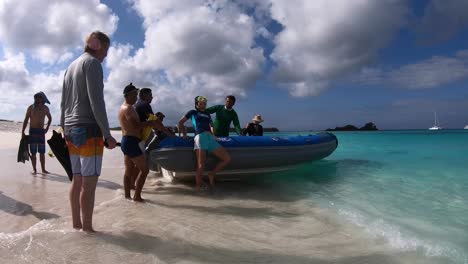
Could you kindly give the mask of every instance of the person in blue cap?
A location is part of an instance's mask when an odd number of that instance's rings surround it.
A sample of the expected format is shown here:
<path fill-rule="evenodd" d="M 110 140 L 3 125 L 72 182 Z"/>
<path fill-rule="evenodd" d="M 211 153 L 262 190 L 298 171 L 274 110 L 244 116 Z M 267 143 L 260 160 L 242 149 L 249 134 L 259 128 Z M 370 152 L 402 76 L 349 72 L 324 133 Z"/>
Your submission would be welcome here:
<path fill-rule="evenodd" d="M 49 109 L 45 104 L 51 104 L 43 92 L 39 92 L 34 95 L 34 103 L 28 107 L 23 124 L 22 131 L 22 138 L 25 137 L 25 130 L 29 121 L 29 144 L 31 155 L 31 161 L 33 169 L 32 175 L 34 175 L 37 173 L 36 164 L 36 154 L 39 153 L 42 172 L 43 174 L 47 174 L 48 172 L 45 168 L 45 136 L 50 126 L 52 119 Z M 44 129 L 45 121 L 45 116 L 49 119 L 46 126 Z"/>

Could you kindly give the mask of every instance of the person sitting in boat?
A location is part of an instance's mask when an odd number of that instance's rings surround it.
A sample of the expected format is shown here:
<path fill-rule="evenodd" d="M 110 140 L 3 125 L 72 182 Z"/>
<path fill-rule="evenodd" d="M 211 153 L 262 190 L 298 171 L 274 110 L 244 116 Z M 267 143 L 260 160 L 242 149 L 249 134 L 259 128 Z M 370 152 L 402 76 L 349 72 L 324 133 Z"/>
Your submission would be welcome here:
<path fill-rule="evenodd" d="M 247 124 L 245 129 L 244 130 L 243 134 L 246 135 L 248 134 L 250 136 L 263 136 L 263 129 L 262 125 L 259 124 L 264 121 L 261 116 L 262 115 L 255 115 L 253 119 L 252 120 L 253 122 Z"/>
<path fill-rule="evenodd" d="M 194 149 L 196 153 L 197 161 L 196 187 L 199 191 L 202 187 L 203 183 L 202 177 L 207 153 L 211 153 L 221 160 L 216 166 L 208 175 L 211 190 L 213 190 L 215 183 L 215 175 L 225 167 L 230 161 L 230 155 L 217 141 L 213 133 L 213 123 L 210 115 L 206 110 L 207 98 L 198 95 L 195 99 L 195 109 L 187 112 L 179 121 L 179 129 L 182 133 L 184 138 L 187 139 L 187 132 L 184 123 L 189 119 L 192 121 L 195 132 L 194 145 Z"/>
<path fill-rule="evenodd" d="M 241 135 L 241 129 L 237 113 L 233 108 L 234 104 L 235 106 L 236 99 L 232 94 L 226 97 L 224 105 L 218 105 L 212 106 L 206 109 L 208 113 L 212 114 L 217 113 L 214 122 L 214 136 L 227 137 L 229 136 L 230 125 L 232 122 L 236 131 L 238 135 Z"/>
<path fill-rule="evenodd" d="M 156 130 L 155 133 L 156 136 L 152 137 L 151 141 L 147 144 L 145 149 L 145 153 L 148 154 L 153 150 L 158 147 L 159 143 L 164 139 L 168 137 L 168 134 L 160 130 Z M 165 116 L 162 112 L 157 112 L 155 115 L 155 119 L 156 117 L 158 121 L 160 121 L 162 126 L 166 128 L 168 132 L 170 137 L 176 137 L 176 135 L 171 127 L 165 127 L 163 123 Z"/>
<path fill-rule="evenodd" d="M 156 135 L 159 141 L 161 141 L 167 137 L 167 135 L 163 132 L 161 130 L 157 130 L 159 131 L 156 131 Z M 165 115 L 161 112 L 157 112 L 155 115 L 157 118 L 161 123 L 164 126 L 163 122 L 165 117 Z M 167 127 L 168 132 L 175 136 L 175 134 L 171 128 L 169 127 Z"/>

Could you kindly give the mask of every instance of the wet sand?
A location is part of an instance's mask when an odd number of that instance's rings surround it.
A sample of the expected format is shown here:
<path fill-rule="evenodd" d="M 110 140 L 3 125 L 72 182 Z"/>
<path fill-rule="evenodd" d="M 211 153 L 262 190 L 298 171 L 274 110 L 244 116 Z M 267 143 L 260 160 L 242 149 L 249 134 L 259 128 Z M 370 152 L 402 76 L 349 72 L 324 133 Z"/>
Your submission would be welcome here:
<path fill-rule="evenodd" d="M 305 195 L 297 193 L 285 186 L 258 183 L 232 182 L 220 183 L 218 192 L 214 195 L 195 193 L 190 184 L 172 184 L 156 185 L 158 179 L 153 175 L 146 183 L 143 196 L 147 200 L 147 204 L 138 204 L 124 199 L 121 185 L 123 174 L 123 157 L 119 149 L 105 151 L 102 174 L 96 192 L 96 205 L 93 224 L 98 233 L 90 234 L 72 230 L 68 196 L 69 181 L 56 159 L 47 157 L 46 165 L 51 174 L 32 176 L 30 163 L 16 163 L 20 133 L 0 132 L 0 255 L 10 263 L 229 263 L 429 263 L 414 253 L 400 253 L 389 248 L 384 241 L 370 238 L 363 230 L 341 221 L 334 213 L 319 207 Z"/>

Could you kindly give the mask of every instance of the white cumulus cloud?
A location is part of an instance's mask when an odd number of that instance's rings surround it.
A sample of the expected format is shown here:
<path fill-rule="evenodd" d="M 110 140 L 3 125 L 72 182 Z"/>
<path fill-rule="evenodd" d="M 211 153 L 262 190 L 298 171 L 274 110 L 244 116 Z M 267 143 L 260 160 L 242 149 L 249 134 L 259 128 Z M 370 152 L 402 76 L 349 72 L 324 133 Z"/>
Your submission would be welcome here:
<path fill-rule="evenodd" d="M 33 57 L 44 63 L 52 64 L 58 62 L 62 62 L 72 57 L 68 54 L 75 50 L 83 47 L 84 38 L 93 30 L 100 30 L 111 35 L 116 30 L 118 19 L 106 5 L 102 4 L 97 0 L 66 1 L 58 0 L 24 0 L 20 1 L 6 0 L 0 1 L 0 42 L 4 47 L 18 51 L 26 51 L 31 53 Z"/>
<path fill-rule="evenodd" d="M 127 83 L 131 82 L 140 87 L 144 86 L 152 88 L 155 98 L 154 104 L 157 109 L 178 113 L 168 117 L 174 121 L 185 111 L 192 107 L 193 98 L 197 95 L 206 95 L 212 103 L 218 102 L 229 94 L 245 96 L 247 90 L 253 88 L 256 82 L 262 75 L 262 67 L 264 60 L 261 48 L 255 47 L 256 25 L 252 18 L 246 14 L 237 4 L 231 1 L 164 1 L 134 0 L 133 6 L 144 20 L 145 36 L 144 46 L 136 51 L 131 55 L 134 48 L 129 45 L 120 45 L 110 49 L 106 65 L 111 71 L 106 85 L 117 88 L 115 94 L 119 96 L 115 103 L 121 101 L 120 92 Z"/>
<path fill-rule="evenodd" d="M 271 0 L 271 16 L 284 26 L 284 30 L 277 35 L 275 39 L 276 46 L 271 57 L 278 64 L 272 76 L 278 82 L 285 84 L 289 89 L 291 94 L 298 97 L 316 95 L 328 87 L 331 82 L 364 67 L 375 59 L 379 50 L 384 47 L 398 29 L 404 25 L 408 11 L 404 1 L 386 0 L 379 1 L 359 0 L 350 1 L 344 0 L 331 1 L 327 0 L 296 0 L 293 5 L 289 1 Z"/>
<path fill-rule="evenodd" d="M 53 73 L 43 73 L 31 74 L 27 69 L 25 63 L 25 57 L 23 53 L 14 54 L 6 51 L 4 60 L 0 60 L 0 110 L 1 118 L 5 118 L 17 120 L 22 120 L 28 106 L 33 103 L 33 95 L 40 91 L 45 92 L 52 104 L 50 107 L 52 111 L 54 120 L 58 120 L 59 116 L 59 105 L 64 71 Z"/>
<path fill-rule="evenodd" d="M 462 50 L 457 52 L 454 56 L 434 56 L 428 59 L 417 62 L 404 65 L 396 69 L 385 70 L 380 68 L 363 68 L 360 73 L 353 81 L 361 84 L 370 85 L 379 85 L 386 86 L 390 85 L 398 88 L 415 89 L 421 89 L 436 88 L 446 84 L 454 83 L 461 80 L 468 79 L 468 50 Z"/>
<path fill-rule="evenodd" d="M 453 57 L 435 56 L 430 59 L 418 63 L 406 65 L 397 70 L 393 71 L 389 73 L 389 77 L 390 81 L 400 87 L 415 89 L 434 88 L 446 84 L 468 78 L 468 59 L 457 56 Z"/>

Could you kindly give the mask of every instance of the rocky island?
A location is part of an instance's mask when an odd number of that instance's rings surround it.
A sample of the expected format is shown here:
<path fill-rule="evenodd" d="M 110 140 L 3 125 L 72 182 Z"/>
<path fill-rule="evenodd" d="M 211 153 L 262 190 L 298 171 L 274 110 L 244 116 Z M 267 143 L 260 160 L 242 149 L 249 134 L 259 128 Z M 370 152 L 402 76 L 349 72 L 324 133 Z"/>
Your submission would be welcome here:
<path fill-rule="evenodd" d="M 377 131 L 378 129 L 374 123 L 372 122 L 368 122 L 370 123 L 366 123 L 363 127 L 359 128 L 353 125 L 348 125 L 341 127 L 337 127 L 334 129 L 329 128 L 325 130 L 328 131 Z"/>

